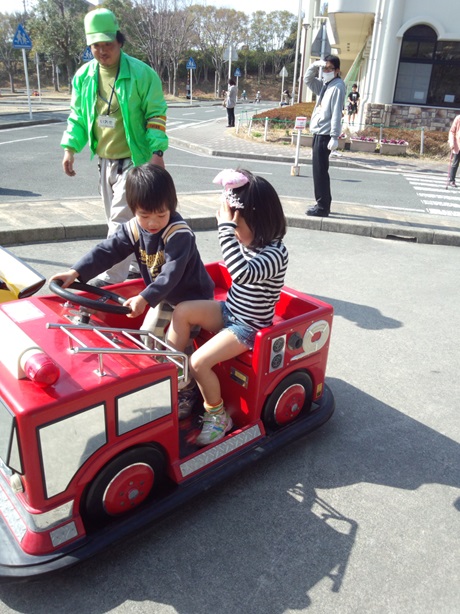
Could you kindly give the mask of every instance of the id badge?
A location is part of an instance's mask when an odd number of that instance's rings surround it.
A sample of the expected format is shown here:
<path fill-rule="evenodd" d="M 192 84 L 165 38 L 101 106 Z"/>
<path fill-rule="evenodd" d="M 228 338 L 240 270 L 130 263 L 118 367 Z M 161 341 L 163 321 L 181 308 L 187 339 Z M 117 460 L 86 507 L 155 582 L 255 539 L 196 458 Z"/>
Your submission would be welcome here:
<path fill-rule="evenodd" d="M 116 124 L 116 118 L 108 116 L 109 115 L 99 115 L 97 119 L 97 123 L 99 128 L 115 128 Z"/>

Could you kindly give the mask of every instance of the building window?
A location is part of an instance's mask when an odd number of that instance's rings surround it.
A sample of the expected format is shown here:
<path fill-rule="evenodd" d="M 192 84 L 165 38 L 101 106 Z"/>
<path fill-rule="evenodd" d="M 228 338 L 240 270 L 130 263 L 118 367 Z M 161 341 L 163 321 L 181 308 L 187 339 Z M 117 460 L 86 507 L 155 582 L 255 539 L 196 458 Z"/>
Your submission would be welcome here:
<path fill-rule="evenodd" d="M 394 103 L 460 108 L 460 81 L 458 77 L 460 69 L 460 42 L 454 41 L 438 41 L 435 31 L 431 27 L 424 25 L 419 25 L 409 29 L 404 36 L 402 44 L 394 98 Z"/>

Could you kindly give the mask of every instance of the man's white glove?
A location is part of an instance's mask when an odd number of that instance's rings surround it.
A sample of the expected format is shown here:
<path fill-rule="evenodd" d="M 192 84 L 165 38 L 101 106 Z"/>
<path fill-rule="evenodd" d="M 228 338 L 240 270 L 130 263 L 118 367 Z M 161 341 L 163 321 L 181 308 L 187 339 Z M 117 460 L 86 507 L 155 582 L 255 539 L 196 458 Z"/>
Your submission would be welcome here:
<path fill-rule="evenodd" d="M 330 151 L 335 151 L 338 147 L 338 139 L 333 137 L 331 137 L 329 142 L 327 146 Z"/>
<path fill-rule="evenodd" d="M 311 65 L 320 68 L 322 67 L 323 69 L 326 65 L 326 62 L 323 60 L 317 60 Z"/>

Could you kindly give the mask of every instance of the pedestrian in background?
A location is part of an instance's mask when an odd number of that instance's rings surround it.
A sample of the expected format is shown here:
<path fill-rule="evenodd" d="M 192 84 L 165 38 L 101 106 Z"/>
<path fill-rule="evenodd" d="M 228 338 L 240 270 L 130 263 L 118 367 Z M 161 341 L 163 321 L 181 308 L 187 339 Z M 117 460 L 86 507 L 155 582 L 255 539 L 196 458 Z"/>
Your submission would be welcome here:
<path fill-rule="evenodd" d="M 323 60 L 315 61 L 307 70 L 304 77 L 304 82 L 317 96 L 316 103 L 310 121 L 310 132 L 314 135 L 312 147 L 312 167 L 316 204 L 305 212 L 309 216 L 327 217 L 330 212 L 332 198 L 330 189 L 329 160 L 330 153 L 338 148 L 338 140 L 342 130 L 342 115 L 346 93 L 346 87 L 344 82 L 340 77 L 340 60 L 337 56 L 329 55 Z M 322 67 L 322 78 L 319 78 L 319 71 Z"/>
<path fill-rule="evenodd" d="M 456 187 L 456 176 L 460 160 L 460 115 L 455 117 L 455 118 L 450 129 L 448 137 L 448 141 L 451 151 L 451 160 L 449 176 L 449 187 Z"/>
<path fill-rule="evenodd" d="M 353 84 L 352 89 L 348 97 L 348 105 L 347 109 L 348 115 L 348 121 L 349 125 L 354 123 L 355 117 L 358 110 L 360 95 L 357 89 L 357 84 Z"/>
<path fill-rule="evenodd" d="M 291 98 L 290 91 L 287 89 L 283 91 L 282 97 L 281 106 L 285 106 L 289 105 Z"/>
<path fill-rule="evenodd" d="M 99 159 L 99 188 L 104 204 L 109 237 L 114 234 L 121 225 L 133 217 L 126 200 L 125 187 L 127 172 L 133 166 L 138 166 L 148 162 L 164 167 L 163 153 L 168 148 L 168 139 L 165 133 L 167 108 L 160 78 L 153 69 L 141 61 L 125 54 L 122 50 L 125 39 L 119 28 L 116 16 L 109 9 L 96 9 L 85 15 L 84 23 L 87 42 L 95 58 L 80 68 L 74 76 L 70 115 L 61 143 L 65 151 L 62 164 L 65 173 L 70 177 L 75 176 L 74 155 L 79 152 L 89 143 L 92 158 L 96 154 Z M 131 259 L 126 259 L 91 281 L 93 285 L 102 286 L 123 281 L 128 277 Z"/>
<path fill-rule="evenodd" d="M 227 127 L 235 127 L 235 109 L 237 98 L 237 90 L 235 81 L 232 79 L 228 79 L 228 89 L 226 93 L 225 103 L 224 103 L 227 110 L 227 114 L 228 122 Z"/>

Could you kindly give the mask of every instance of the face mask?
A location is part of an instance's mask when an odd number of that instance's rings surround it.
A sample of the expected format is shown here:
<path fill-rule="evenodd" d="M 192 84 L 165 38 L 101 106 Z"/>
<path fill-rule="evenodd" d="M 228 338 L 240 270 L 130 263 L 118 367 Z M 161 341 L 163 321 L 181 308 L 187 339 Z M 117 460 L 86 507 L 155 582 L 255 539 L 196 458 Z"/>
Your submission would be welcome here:
<path fill-rule="evenodd" d="M 331 72 L 324 72 L 322 76 L 322 79 L 324 83 L 328 83 L 333 79 L 335 78 L 335 72 L 333 71 Z"/>

